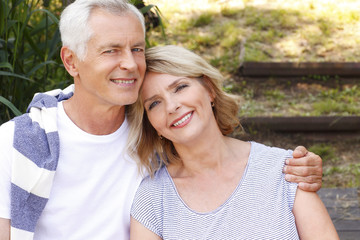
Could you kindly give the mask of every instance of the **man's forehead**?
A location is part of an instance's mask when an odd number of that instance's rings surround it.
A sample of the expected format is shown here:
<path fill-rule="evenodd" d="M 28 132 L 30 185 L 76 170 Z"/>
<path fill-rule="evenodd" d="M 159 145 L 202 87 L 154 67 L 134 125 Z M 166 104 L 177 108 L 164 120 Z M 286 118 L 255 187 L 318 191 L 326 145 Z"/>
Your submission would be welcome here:
<path fill-rule="evenodd" d="M 145 34 L 141 25 L 140 21 L 134 14 L 130 12 L 126 14 L 119 15 L 115 15 L 107 12 L 103 12 L 105 13 L 94 14 L 92 18 L 89 22 L 91 34 L 90 41 L 94 42 L 101 41 L 101 45 L 110 46 L 116 46 L 120 47 L 126 43 L 136 46 L 145 46 Z M 113 17 L 120 17 L 125 19 L 123 21 L 114 22 Z"/>

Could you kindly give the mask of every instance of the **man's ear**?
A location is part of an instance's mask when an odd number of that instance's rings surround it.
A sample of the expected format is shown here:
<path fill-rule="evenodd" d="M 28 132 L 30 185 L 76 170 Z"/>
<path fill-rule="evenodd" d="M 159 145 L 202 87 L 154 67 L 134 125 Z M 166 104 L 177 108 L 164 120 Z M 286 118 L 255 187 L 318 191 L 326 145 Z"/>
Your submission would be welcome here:
<path fill-rule="evenodd" d="M 73 77 L 76 77 L 79 73 L 77 67 L 77 60 L 78 60 L 74 52 L 67 47 L 65 46 L 64 45 L 61 49 L 60 55 L 65 68 L 69 74 Z"/>

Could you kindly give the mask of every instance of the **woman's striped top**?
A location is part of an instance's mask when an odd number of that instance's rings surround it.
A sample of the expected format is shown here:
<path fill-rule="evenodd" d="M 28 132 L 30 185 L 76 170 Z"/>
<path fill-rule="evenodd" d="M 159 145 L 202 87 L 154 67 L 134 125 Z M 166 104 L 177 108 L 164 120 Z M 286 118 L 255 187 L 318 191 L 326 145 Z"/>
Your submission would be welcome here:
<path fill-rule="evenodd" d="M 282 171 L 285 160 L 292 157 L 292 151 L 267 146 L 251 141 L 251 150 L 247 165 L 239 184 L 230 197 L 216 210 L 206 213 L 200 213 L 190 209 L 180 197 L 166 167 L 161 168 L 152 179 L 148 177 L 143 180 L 135 196 L 131 212 L 132 217 L 141 223 L 147 228 L 164 239 L 224 239 L 228 240 L 235 239 L 299 239 L 292 210 L 297 188 L 297 184 L 285 181 Z"/>

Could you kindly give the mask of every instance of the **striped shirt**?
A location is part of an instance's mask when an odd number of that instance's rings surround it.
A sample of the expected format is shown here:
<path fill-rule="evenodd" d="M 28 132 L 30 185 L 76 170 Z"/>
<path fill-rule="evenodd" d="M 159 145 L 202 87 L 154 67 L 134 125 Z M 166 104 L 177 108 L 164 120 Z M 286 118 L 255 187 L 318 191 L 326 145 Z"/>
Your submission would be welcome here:
<path fill-rule="evenodd" d="M 136 194 L 132 207 L 131 216 L 163 239 L 265 239 L 299 239 L 292 210 L 298 184 L 286 181 L 282 172 L 285 160 L 292 157 L 292 151 L 267 146 L 251 141 L 251 149 L 247 165 L 242 177 L 237 187 L 231 195 L 222 205 L 212 212 L 200 213 L 188 207 L 179 195 L 166 167 L 161 168 L 152 179 L 148 177 L 143 180 Z"/>

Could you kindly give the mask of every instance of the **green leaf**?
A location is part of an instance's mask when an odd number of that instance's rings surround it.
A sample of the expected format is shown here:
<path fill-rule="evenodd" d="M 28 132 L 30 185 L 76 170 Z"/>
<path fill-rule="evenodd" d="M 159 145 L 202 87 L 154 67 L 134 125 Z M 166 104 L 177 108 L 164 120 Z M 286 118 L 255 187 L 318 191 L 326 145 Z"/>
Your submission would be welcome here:
<path fill-rule="evenodd" d="M 0 71 L 0 76 L 7 76 L 19 78 L 35 83 L 35 81 L 22 75 L 17 74 L 4 71 Z"/>
<path fill-rule="evenodd" d="M 13 68 L 11 64 L 7 62 L 0 62 L 0 68 L 7 68 L 12 72 L 13 72 Z"/>
<path fill-rule="evenodd" d="M 151 8 L 156 7 L 155 5 L 151 4 L 148 5 L 140 9 L 141 13 L 143 13 L 143 14 L 151 10 Z"/>
<path fill-rule="evenodd" d="M 59 24 L 59 20 L 54 14 L 49 11 L 45 9 L 37 9 L 33 11 L 32 11 L 31 15 L 34 13 L 39 11 L 42 12 L 46 13 L 51 19 L 54 23 Z"/>
<path fill-rule="evenodd" d="M 41 63 L 37 65 L 33 68 L 31 69 L 27 75 L 27 76 L 31 76 L 34 72 L 46 65 L 49 64 L 56 64 L 56 62 L 51 60 L 50 61 L 46 61 Z"/>
<path fill-rule="evenodd" d="M 5 98 L 1 96 L 0 97 L 0 102 L 7 106 L 16 116 L 18 116 L 22 114 L 10 101 Z"/>

